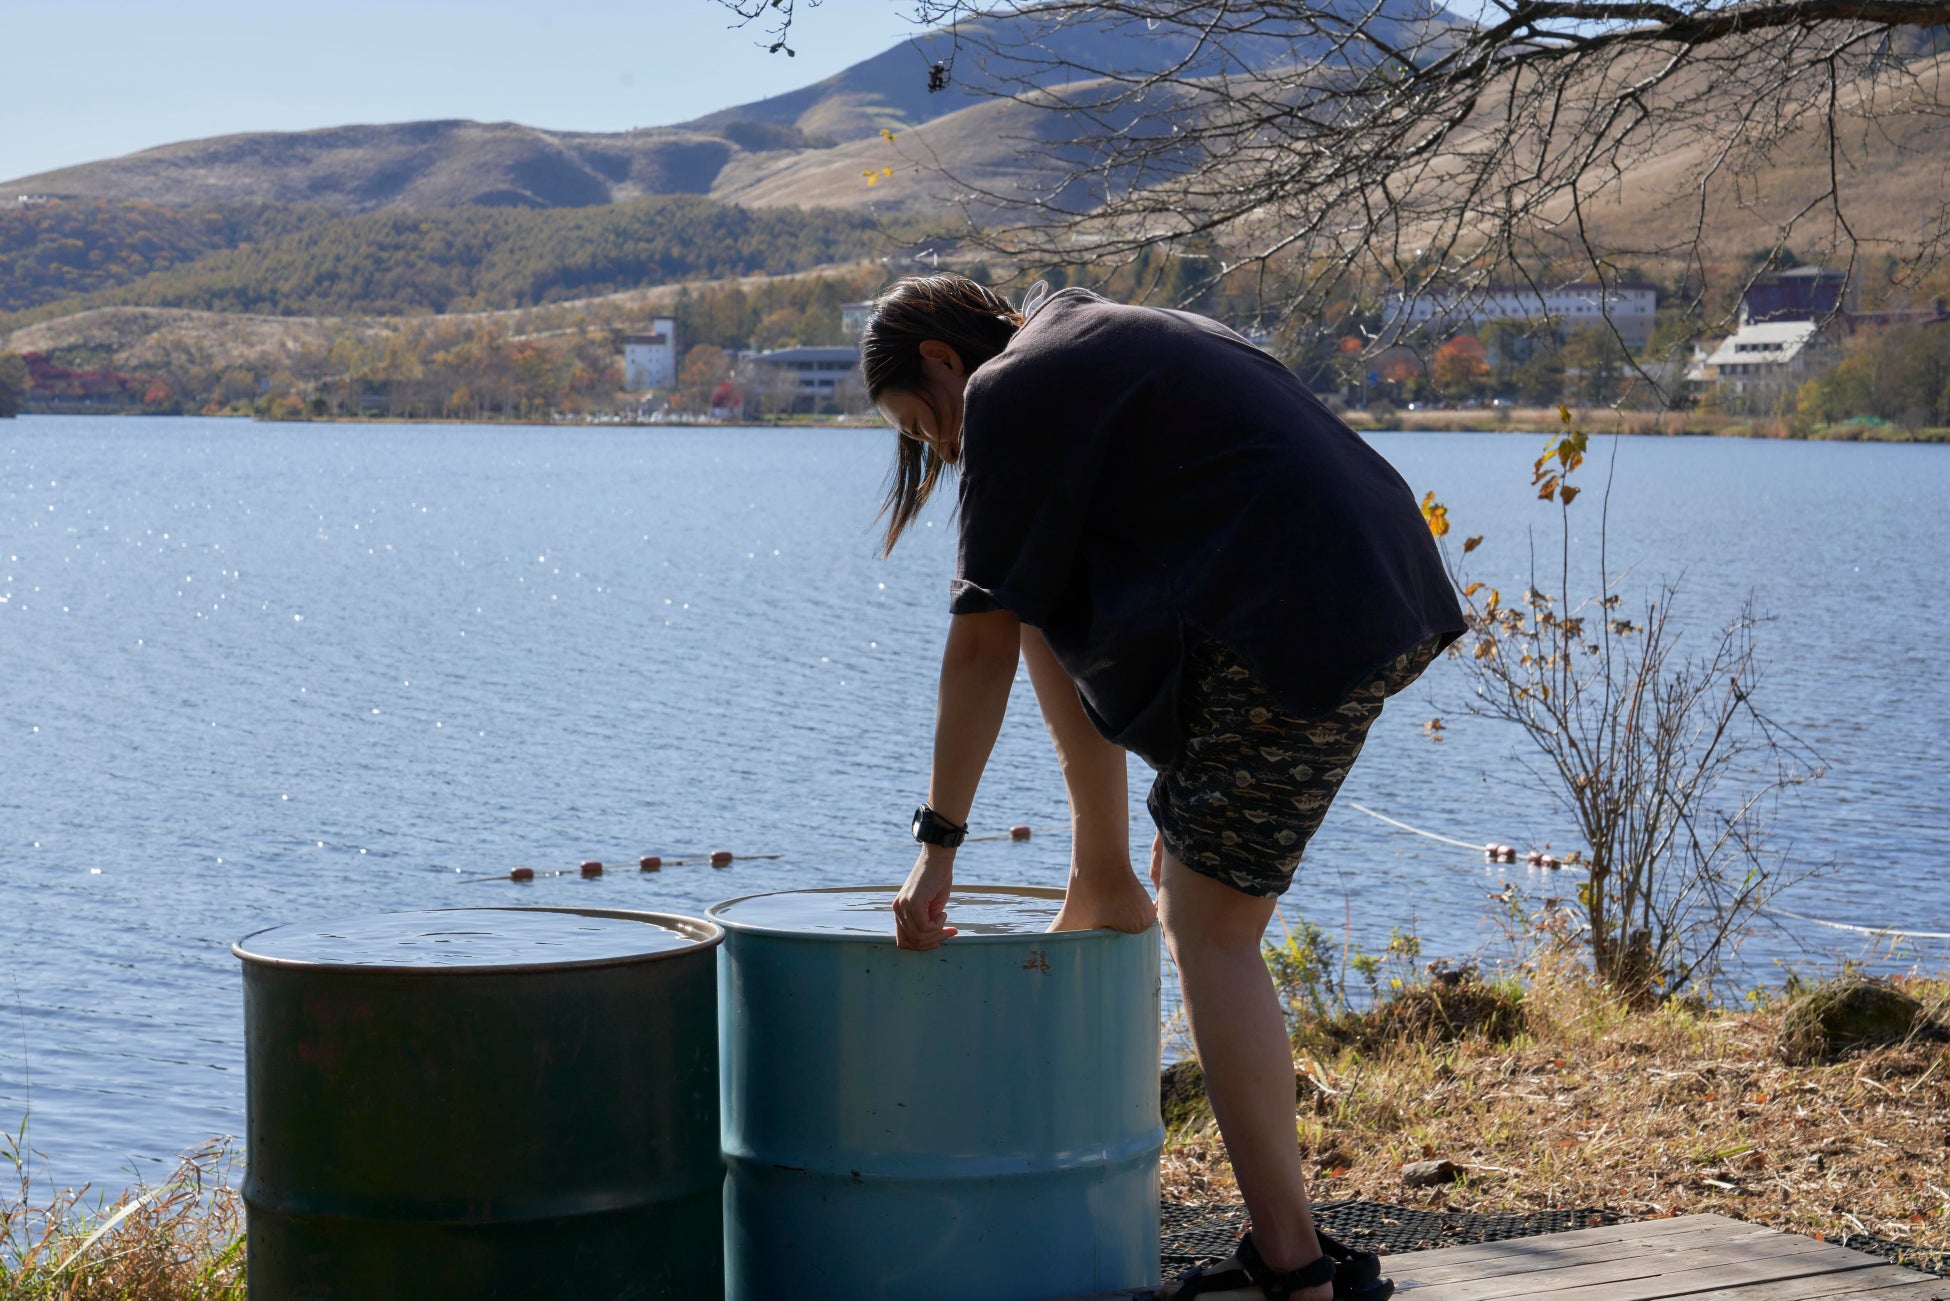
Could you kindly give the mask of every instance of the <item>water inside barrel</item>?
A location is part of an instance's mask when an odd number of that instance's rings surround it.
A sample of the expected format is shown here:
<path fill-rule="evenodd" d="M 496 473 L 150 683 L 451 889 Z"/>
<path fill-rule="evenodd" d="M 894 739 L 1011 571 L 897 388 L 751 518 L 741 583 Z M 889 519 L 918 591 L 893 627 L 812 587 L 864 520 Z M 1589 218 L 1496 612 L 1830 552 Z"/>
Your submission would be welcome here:
<path fill-rule="evenodd" d="M 750 897 L 720 907 L 713 914 L 730 923 L 798 932 L 815 933 L 894 935 L 892 904 L 896 891 L 876 888 L 784 892 Z M 946 919 L 964 935 L 1040 934 L 1048 930 L 1063 902 L 1061 897 L 1009 891 L 955 892 L 951 893 Z"/>
<path fill-rule="evenodd" d="M 677 949 L 697 942 L 691 936 L 654 922 L 588 914 L 570 910 L 484 908 L 418 911 L 371 915 L 322 926 L 300 924 L 281 927 L 250 937 L 243 946 L 251 954 L 267 958 L 338 965 L 431 967 L 526 966 L 630 957 Z"/>

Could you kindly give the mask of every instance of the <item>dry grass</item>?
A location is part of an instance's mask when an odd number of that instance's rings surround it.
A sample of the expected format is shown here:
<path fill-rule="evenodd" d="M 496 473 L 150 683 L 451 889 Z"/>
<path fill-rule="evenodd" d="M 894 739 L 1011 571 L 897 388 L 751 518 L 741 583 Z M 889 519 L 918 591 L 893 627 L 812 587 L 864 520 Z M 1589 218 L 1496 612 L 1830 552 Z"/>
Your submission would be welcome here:
<path fill-rule="evenodd" d="M 1400 1204 L 1486 1211 L 1605 1206 L 1645 1218 L 1712 1211 L 1829 1240 L 1868 1234 L 1902 1244 L 1912 1264 L 1942 1270 L 1950 1247 L 1950 1048 L 1924 1041 L 1870 1051 L 1830 1065 L 1785 1066 L 1774 1051 L 1784 1006 L 1735 1013 L 1671 1005 L 1634 1013 L 1575 978 L 1544 978 L 1526 998 L 1526 1030 L 1505 1044 L 1475 1036 L 1451 1043 L 1399 1041 L 1368 1049 L 1315 1047 L 1295 1053 L 1304 1094 L 1298 1128 L 1319 1199 L 1356 1197 Z M 1175 1136 L 1164 1159 L 1166 1196 L 1195 1201 L 1237 1200 L 1237 1190 L 1216 1132 L 1209 1125 Z M 1449 1158 L 1468 1168 L 1466 1180 L 1428 1192 L 1404 1189 L 1398 1167 L 1430 1157 Z M 1910 980 L 1906 987 L 1939 1015 L 1950 1000 L 1950 981 Z"/>
<path fill-rule="evenodd" d="M 227 1181 L 233 1164 L 227 1141 L 218 1141 L 187 1154 L 171 1178 L 158 1186 L 132 1189 L 111 1204 L 90 1206 L 88 1188 L 62 1191 L 44 1204 L 36 1200 L 25 1180 L 11 1198 L 0 1202 L 0 1297 L 8 1301 L 245 1301 L 242 1201 Z"/>

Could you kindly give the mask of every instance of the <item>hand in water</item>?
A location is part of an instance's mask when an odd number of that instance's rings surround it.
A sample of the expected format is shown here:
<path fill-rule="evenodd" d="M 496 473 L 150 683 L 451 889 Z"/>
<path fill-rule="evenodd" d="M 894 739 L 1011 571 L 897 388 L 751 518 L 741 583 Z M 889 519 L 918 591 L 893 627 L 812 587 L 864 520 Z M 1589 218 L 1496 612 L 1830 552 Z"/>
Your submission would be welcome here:
<path fill-rule="evenodd" d="M 894 903 L 897 943 L 900 948 L 926 951 L 938 947 L 942 941 L 959 933 L 955 927 L 946 924 L 945 916 L 953 879 L 953 852 L 925 845 Z"/>

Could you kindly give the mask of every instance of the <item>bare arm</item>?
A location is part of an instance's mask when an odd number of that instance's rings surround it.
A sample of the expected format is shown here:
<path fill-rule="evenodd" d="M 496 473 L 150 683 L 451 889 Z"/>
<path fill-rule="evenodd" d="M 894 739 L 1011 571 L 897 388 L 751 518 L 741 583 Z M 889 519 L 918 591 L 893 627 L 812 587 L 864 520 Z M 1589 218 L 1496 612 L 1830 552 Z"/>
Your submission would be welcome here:
<path fill-rule="evenodd" d="M 1000 729 L 1020 652 L 1022 626 L 1015 615 L 1004 610 L 980 614 L 956 615 L 951 622 L 940 674 L 929 803 L 942 816 L 965 825 L 981 775 Z M 902 948 L 931 949 L 956 932 L 943 921 L 951 885 L 955 850 L 937 846 L 924 846 L 895 904 L 898 943 Z"/>

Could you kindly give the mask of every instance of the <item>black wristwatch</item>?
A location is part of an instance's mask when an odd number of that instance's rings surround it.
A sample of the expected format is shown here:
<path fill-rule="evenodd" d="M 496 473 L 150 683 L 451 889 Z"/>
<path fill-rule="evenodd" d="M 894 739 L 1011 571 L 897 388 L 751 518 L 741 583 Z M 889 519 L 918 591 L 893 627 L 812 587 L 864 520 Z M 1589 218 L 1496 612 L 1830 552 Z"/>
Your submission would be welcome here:
<path fill-rule="evenodd" d="M 911 831 L 916 842 L 950 848 L 955 848 L 962 844 L 967 835 L 967 827 L 950 821 L 923 802 L 914 813 Z"/>

